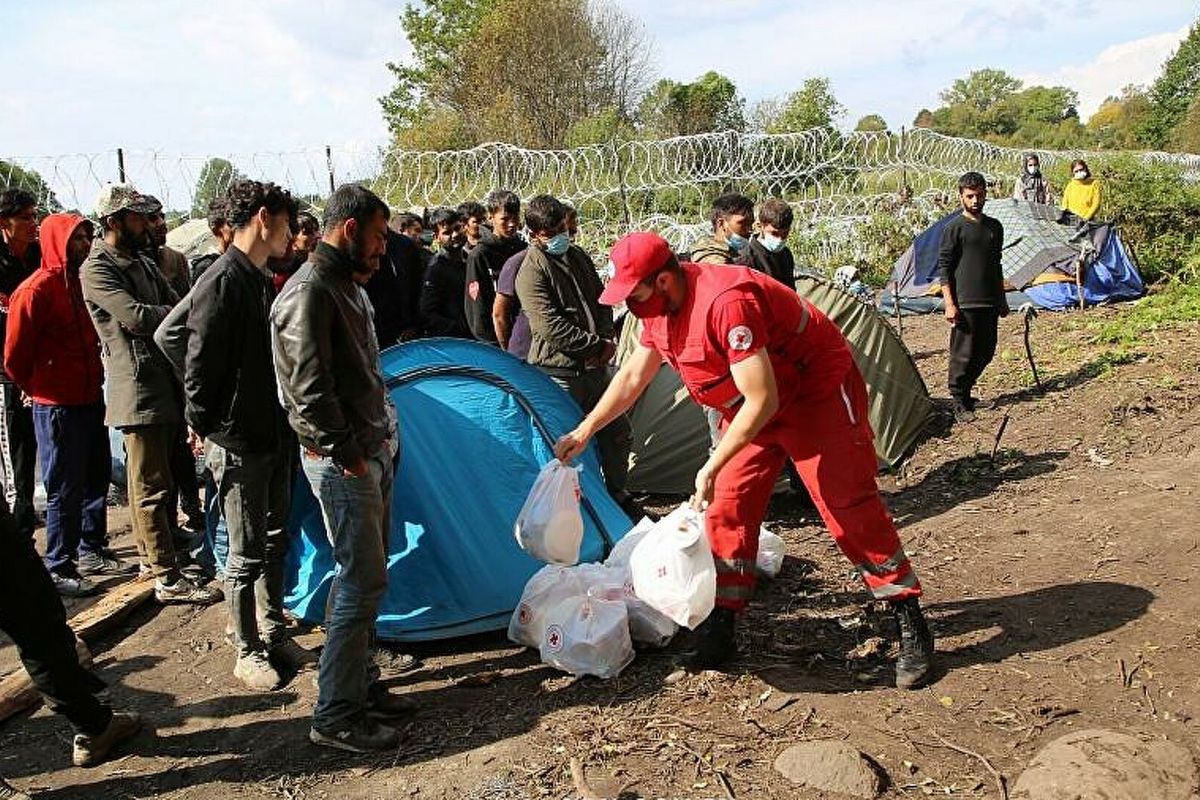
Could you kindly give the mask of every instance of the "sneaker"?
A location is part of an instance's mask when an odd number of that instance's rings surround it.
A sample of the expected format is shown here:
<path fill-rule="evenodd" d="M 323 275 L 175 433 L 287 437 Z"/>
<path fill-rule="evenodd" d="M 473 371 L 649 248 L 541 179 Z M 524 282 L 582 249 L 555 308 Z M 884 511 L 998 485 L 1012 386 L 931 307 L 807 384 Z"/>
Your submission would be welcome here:
<path fill-rule="evenodd" d="M 130 575 L 138 571 L 138 567 L 132 563 L 120 561 L 111 550 L 105 548 L 95 552 L 85 552 L 79 555 L 77 567 L 81 575 L 100 575 L 121 576 Z"/>
<path fill-rule="evenodd" d="M 27 793 L 18 790 L 1 777 L 0 780 L 0 800 L 32 800 L 32 796 Z"/>
<path fill-rule="evenodd" d="M 900 638 L 900 650 L 895 669 L 895 680 L 897 688 L 906 689 L 916 689 L 926 684 L 931 676 L 934 653 L 934 639 L 928 627 L 920 606 L 918 598 L 913 597 L 891 603 Z"/>
<path fill-rule="evenodd" d="M 290 636 L 286 636 L 279 642 L 270 647 L 270 656 L 285 667 L 298 673 L 315 668 L 319 661 L 319 655 L 315 652 L 299 645 Z"/>
<path fill-rule="evenodd" d="M 254 691 L 266 692 L 274 690 L 282 682 L 278 673 L 271 664 L 266 654 L 262 652 L 253 651 L 238 657 L 233 674 L 248 688 Z"/>
<path fill-rule="evenodd" d="M 375 682 L 368 687 L 368 695 L 365 710 L 366 716 L 376 719 L 389 719 L 414 714 L 419 708 L 418 704 L 411 698 L 405 695 L 398 695 L 390 693 L 382 684 Z"/>
<path fill-rule="evenodd" d="M 102 733 L 94 735 L 77 734 L 74 738 L 73 747 L 73 762 L 75 766 L 84 767 L 96 765 L 104 761 L 113 747 L 117 744 L 132 737 L 141 727 L 141 719 L 136 713 L 114 713 L 108 726 Z"/>
<path fill-rule="evenodd" d="M 321 730 L 314 726 L 310 728 L 309 738 L 312 743 L 351 752 L 360 753 L 394 749 L 399 745 L 400 735 L 397 730 L 369 719 L 364 718 L 340 730 L 335 731 Z"/>
<path fill-rule="evenodd" d="M 164 604 L 189 604 L 208 605 L 221 601 L 224 595 L 218 588 L 200 586 L 186 578 L 181 576 L 174 584 L 165 584 L 160 580 L 156 581 L 154 592 L 157 601 Z"/>
<path fill-rule="evenodd" d="M 100 591 L 98 586 L 82 576 L 75 576 L 63 575 L 50 571 L 50 576 L 58 593 L 65 597 L 86 597 L 95 595 Z"/>
<path fill-rule="evenodd" d="M 964 424 L 973 422 L 977 419 L 975 412 L 962 402 L 955 402 L 953 408 L 953 415 L 956 423 Z"/>

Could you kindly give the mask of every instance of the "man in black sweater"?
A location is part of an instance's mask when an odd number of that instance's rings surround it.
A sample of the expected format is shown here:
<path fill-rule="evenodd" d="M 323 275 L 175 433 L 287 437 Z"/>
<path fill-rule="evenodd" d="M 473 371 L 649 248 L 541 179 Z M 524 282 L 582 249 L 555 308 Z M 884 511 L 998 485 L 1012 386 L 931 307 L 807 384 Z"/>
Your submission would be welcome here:
<path fill-rule="evenodd" d="M 435 209 L 430 216 L 430 224 L 439 247 L 426 271 L 420 299 L 420 308 L 423 325 L 428 335 L 471 339 L 472 336 L 465 317 L 463 297 L 466 283 L 465 274 L 466 265 L 464 219 L 457 210 L 443 207 Z"/>
<path fill-rule="evenodd" d="M 948 386 L 953 402 L 956 422 L 972 422 L 975 418 L 974 410 L 977 400 L 970 395 L 972 388 L 994 355 L 997 341 L 998 318 L 1008 314 L 1001 260 L 1004 228 L 999 221 L 983 214 L 987 191 L 985 178 L 979 172 L 967 172 L 958 180 L 962 214 L 945 226 L 941 235 L 938 261 L 946 319 L 952 327 L 949 348 Z"/>
<path fill-rule="evenodd" d="M 472 334 L 479 341 L 494 344 L 498 341 L 493 319 L 493 309 L 496 293 L 496 283 L 506 260 L 527 245 L 517 233 L 520 222 L 520 199 L 512 191 L 498 190 L 490 193 L 486 199 L 486 209 L 491 228 L 480 228 L 480 243 L 468 252 L 466 268 L 466 291 L 464 299 L 464 311 Z"/>

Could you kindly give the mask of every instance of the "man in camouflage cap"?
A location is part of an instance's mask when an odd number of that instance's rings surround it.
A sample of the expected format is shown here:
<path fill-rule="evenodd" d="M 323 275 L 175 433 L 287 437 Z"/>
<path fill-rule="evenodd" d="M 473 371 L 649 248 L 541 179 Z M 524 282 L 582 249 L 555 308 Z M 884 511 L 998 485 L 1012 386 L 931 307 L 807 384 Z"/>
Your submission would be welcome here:
<path fill-rule="evenodd" d="M 122 430 L 126 452 L 129 502 L 133 527 L 143 561 L 156 579 L 155 598 L 164 603 L 212 603 L 221 600 L 221 591 L 197 584 L 183 574 L 172 539 L 171 508 L 167 505 L 175 484 L 170 466 L 171 452 L 183 422 L 172 367 L 151 339 L 156 328 L 179 299 L 153 263 L 147 215 L 155 209 L 135 188 L 127 184 L 105 185 L 94 208 L 103 236 L 97 239 L 81 271 L 84 298 L 101 340 L 106 376 L 106 424 Z"/>

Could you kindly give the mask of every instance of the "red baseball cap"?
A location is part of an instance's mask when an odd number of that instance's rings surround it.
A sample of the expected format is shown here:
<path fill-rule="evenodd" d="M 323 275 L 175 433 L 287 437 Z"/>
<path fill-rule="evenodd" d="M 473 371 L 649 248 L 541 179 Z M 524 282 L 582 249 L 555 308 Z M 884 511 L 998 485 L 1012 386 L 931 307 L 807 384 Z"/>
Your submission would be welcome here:
<path fill-rule="evenodd" d="M 650 232 L 634 232 L 623 237 L 616 242 L 610 253 L 610 261 L 613 266 L 614 274 L 605 287 L 599 299 L 602 304 L 613 306 L 625 300 L 638 283 L 653 275 L 665 266 L 674 255 L 667 241 L 657 234 Z"/>

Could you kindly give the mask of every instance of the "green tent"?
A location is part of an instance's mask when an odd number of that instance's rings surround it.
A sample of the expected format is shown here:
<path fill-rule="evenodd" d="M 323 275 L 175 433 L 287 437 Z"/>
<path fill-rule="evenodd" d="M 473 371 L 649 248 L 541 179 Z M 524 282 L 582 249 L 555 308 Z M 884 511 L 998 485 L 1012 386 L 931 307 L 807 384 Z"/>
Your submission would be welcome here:
<path fill-rule="evenodd" d="M 908 351 L 885 318 L 875 309 L 823 278 L 803 274 L 796 282 L 797 291 L 839 325 L 850 344 L 868 388 L 868 398 L 877 454 L 882 466 L 893 467 L 903 461 L 917 441 L 934 409 L 927 389 Z M 629 414 L 633 432 L 628 489 L 635 492 L 684 495 L 693 491 L 695 473 L 709 455 L 709 434 L 704 412 L 690 397 L 674 372 L 666 364 Z M 618 359 L 622 362 L 637 344 L 641 326 L 631 317 L 623 327 Z"/>

